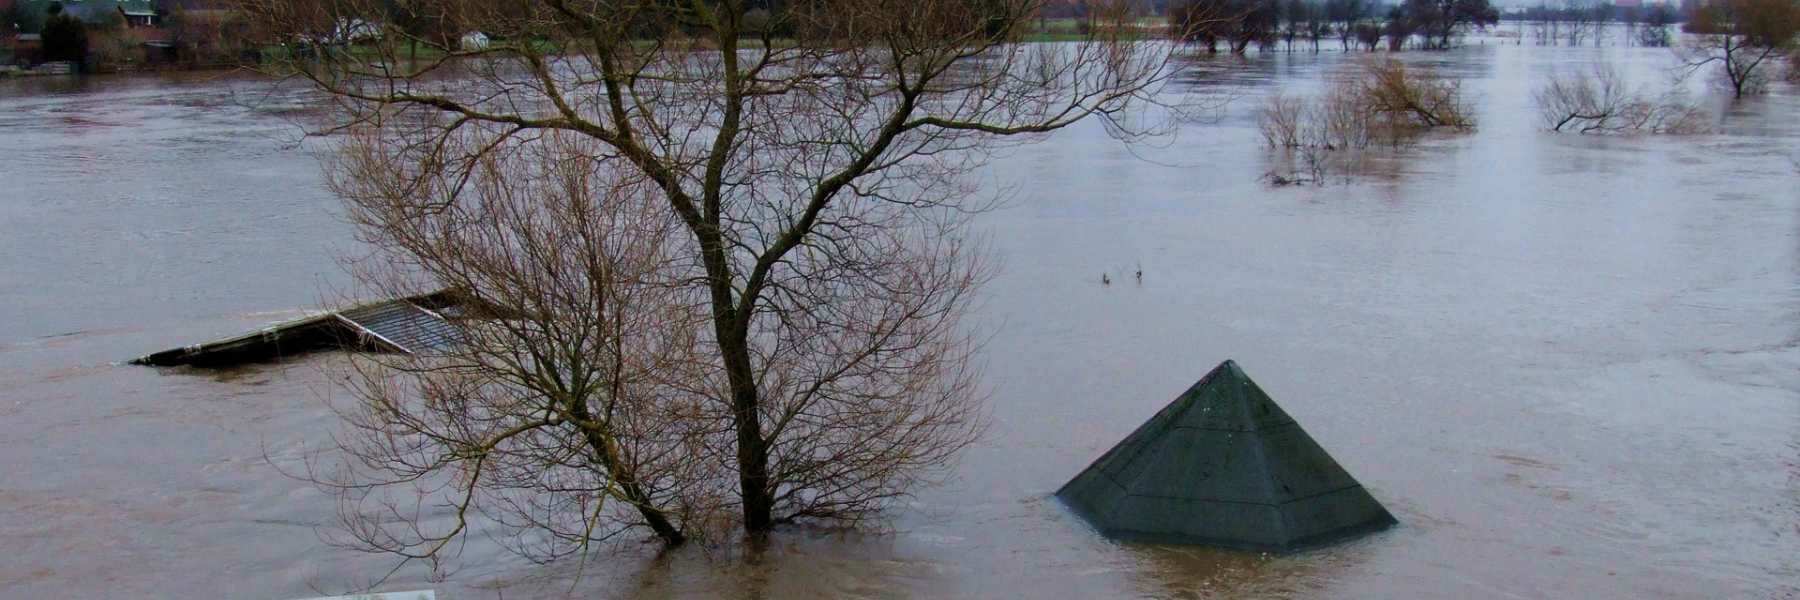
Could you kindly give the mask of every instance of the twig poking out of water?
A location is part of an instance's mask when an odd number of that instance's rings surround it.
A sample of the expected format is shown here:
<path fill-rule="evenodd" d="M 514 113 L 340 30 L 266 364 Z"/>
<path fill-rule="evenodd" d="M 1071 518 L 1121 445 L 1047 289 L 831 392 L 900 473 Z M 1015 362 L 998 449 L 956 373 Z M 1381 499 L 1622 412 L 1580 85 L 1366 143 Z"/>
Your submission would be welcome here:
<path fill-rule="evenodd" d="M 1707 128 L 1706 120 L 1700 111 L 1673 91 L 1654 98 L 1632 89 L 1611 65 L 1596 63 L 1587 72 L 1559 73 L 1533 94 L 1545 126 L 1551 131 L 1605 134 L 1651 133 L 1656 134 L 1691 134 L 1704 132 Z"/>

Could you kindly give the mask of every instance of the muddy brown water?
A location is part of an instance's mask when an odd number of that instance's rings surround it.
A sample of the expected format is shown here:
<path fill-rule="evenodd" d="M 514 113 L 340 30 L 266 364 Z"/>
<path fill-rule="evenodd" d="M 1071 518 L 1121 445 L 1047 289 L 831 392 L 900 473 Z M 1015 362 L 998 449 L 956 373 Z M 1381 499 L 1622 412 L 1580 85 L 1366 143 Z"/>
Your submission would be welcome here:
<path fill-rule="evenodd" d="M 1800 120 L 1800 97 L 1790 85 L 1741 104 L 1709 100 L 1721 132 L 1687 139 L 1556 136 L 1538 131 L 1529 90 L 1555 69 L 1613 60 L 1639 82 L 1659 85 L 1666 50 L 1513 47 L 1488 42 L 1451 52 L 1406 57 L 1466 77 L 1482 128 L 1385 158 L 1348 184 L 1275 189 L 1257 181 L 1275 163 L 1260 149 L 1250 112 L 1259 97 L 1285 87 L 1305 91 L 1349 62 L 1336 53 L 1209 61 L 1181 83 L 1239 97 L 1212 122 L 1188 127 L 1167 147 L 1129 151 L 1082 127 L 1006 153 L 991 175 L 1014 188 L 1011 205 L 981 219 L 1004 265 L 976 319 L 994 332 L 985 352 L 994 428 L 957 466 L 953 480 L 893 509 L 886 533 L 783 531 L 765 552 L 696 547 L 660 556 L 630 544 L 581 565 L 530 566 L 475 538 L 444 582 L 404 568 L 383 589 L 437 588 L 443 598 L 604 597 L 1160 597 L 1761 598 L 1800 595 Z M 210 374 L 123 366 L 117 361 L 290 317 L 349 285 L 336 259 L 358 251 L 291 120 L 308 98 L 239 77 L 188 76 L 0 81 L 0 598 L 292 598 L 340 591 L 383 574 L 393 561 L 325 545 L 335 514 L 327 497 L 279 473 L 333 429 L 323 397 L 334 393 L 316 358 Z M 1223 358 L 1235 358 L 1403 522 L 1399 528 L 1342 546 L 1285 557 L 1111 543 L 1098 537 L 1048 495 Z"/>

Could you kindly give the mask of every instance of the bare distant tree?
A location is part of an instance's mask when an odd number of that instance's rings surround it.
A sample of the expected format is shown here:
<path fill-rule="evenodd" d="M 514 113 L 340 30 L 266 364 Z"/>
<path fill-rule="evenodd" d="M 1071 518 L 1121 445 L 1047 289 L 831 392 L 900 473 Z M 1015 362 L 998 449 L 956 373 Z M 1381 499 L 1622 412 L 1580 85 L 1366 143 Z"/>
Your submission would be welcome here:
<path fill-rule="evenodd" d="M 1640 26 L 1644 20 L 1643 9 L 1637 6 L 1621 7 L 1617 8 L 1625 26 L 1624 39 L 1626 45 L 1637 44 L 1641 39 Z"/>
<path fill-rule="evenodd" d="M 1563 11 L 1562 28 L 1567 44 L 1572 47 L 1579 46 L 1586 40 L 1597 34 L 1601 24 L 1595 21 L 1596 12 L 1589 3 L 1581 2 L 1570 2 Z"/>
<path fill-rule="evenodd" d="M 1383 33 L 1382 27 L 1374 23 L 1362 22 L 1355 25 L 1354 34 L 1358 43 L 1366 51 L 1373 52 L 1378 49 Z"/>
<path fill-rule="evenodd" d="M 1399 18 L 1406 20 L 1421 37 L 1421 47 L 1428 49 L 1447 49 L 1451 47 L 1454 39 L 1470 29 L 1482 29 L 1499 23 L 1499 12 L 1486 0 L 1406 0 L 1398 4 Z"/>
<path fill-rule="evenodd" d="M 1644 14 L 1642 27 L 1637 32 L 1637 42 L 1641 45 L 1651 47 L 1669 47 L 1672 37 L 1670 28 L 1675 21 L 1675 15 L 1672 9 L 1665 4 L 1654 4 Z"/>
<path fill-rule="evenodd" d="M 1337 25 L 1334 29 L 1340 42 L 1341 49 L 1348 52 L 1351 48 L 1352 43 L 1357 37 L 1358 30 L 1362 28 L 1370 15 L 1371 6 L 1363 0 L 1326 0 L 1324 8 L 1328 19 Z"/>
<path fill-rule="evenodd" d="M 1386 22 L 1383 27 L 1383 34 L 1387 41 L 1388 51 L 1400 51 L 1404 49 L 1407 42 L 1417 31 L 1416 23 L 1403 12 L 1400 7 L 1391 7 L 1388 13 Z"/>
<path fill-rule="evenodd" d="M 1760 92 L 1766 80 L 1765 69 L 1795 46 L 1795 37 L 1800 34 L 1800 3 L 1795 0 L 1721 0 L 1699 8 L 1685 28 L 1692 34 L 1682 49 L 1682 57 L 1689 73 L 1717 63 L 1726 81 L 1737 98 Z"/>
<path fill-rule="evenodd" d="M 524 329 L 599 327 L 583 346 L 612 350 L 558 355 L 560 371 L 591 360 L 629 361 L 626 367 L 581 367 L 590 385 L 642 384 L 627 391 L 646 422 L 614 434 L 663 436 L 625 461 L 649 471 L 621 470 L 588 458 L 606 444 L 567 434 L 561 466 L 586 471 L 577 487 L 533 518 L 586 528 L 582 515 L 609 496 L 637 509 L 633 518 L 673 543 L 719 504 L 752 533 L 795 519 L 858 523 L 939 471 L 972 438 L 982 422 L 970 340 L 959 319 L 986 270 L 964 230 L 968 213 L 989 207 L 970 178 L 999 143 L 1026 141 L 1090 118 L 1125 140 L 1156 132 L 1159 121 L 1136 118 L 1172 72 L 1173 44 L 1141 35 L 1129 2 L 1090 1 L 1088 39 L 1071 44 L 1022 44 L 1018 38 L 1041 7 L 1036 0 L 811 0 L 772 4 L 730 0 L 612 2 L 441 0 L 420 10 L 493 39 L 484 48 L 461 48 L 394 29 L 351 45 L 309 48 L 284 66 L 333 100 L 331 131 L 354 132 L 349 164 L 380 167 L 343 170 L 339 182 L 370 239 L 408 239 L 455 226 L 459 209 L 484 203 L 485 189 L 508 198 L 535 198 L 552 163 L 582 162 L 578 186 L 637 226 L 593 232 L 603 250 L 590 253 L 626 266 L 598 272 L 559 271 L 561 258 L 514 262 L 516 274 L 493 277 L 487 288 L 425 269 L 429 285 L 447 285 L 524 317 Z M 273 40 L 292 42 L 337 23 L 380 22 L 385 0 L 240 0 Z M 588 208 L 517 217 L 525 253 L 556 253 L 560 224 Z M 574 292 L 610 286 L 642 302 L 617 315 Z M 422 434 L 417 444 L 447 455 L 465 449 L 465 441 Z M 528 426 L 539 412 L 521 409 L 497 421 L 495 431 Z M 392 254 L 428 266 L 427 251 L 398 243 Z M 658 245 L 642 240 L 667 218 L 676 232 Z M 571 419 L 566 432 L 590 431 L 579 413 L 540 419 Z M 620 483 L 624 476 L 657 483 L 634 495 Z M 459 467 L 453 480 L 462 491 L 481 473 Z M 496 153 L 540 167 L 499 168 Z M 571 275 L 585 281 L 567 292 L 556 282 Z M 380 403 L 412 391 L 363 395 Z M 550 139 L 564 152 L 530 151 Z M 432 50 L 408 62 L 413 43 Z M 660 513 L 680 536 L 654 525 Z M 488 371 L 503 379 L 513 365 Z M 588 396 L 590 407 L 614 396 Z M 582 308 L 596 313 L 565 322 Z"/>
<path fill-rule="evenodd" d="M 1233 54 L 1244 54 L 1253 43 L 1263 50 L 1271 50 L 1281 40 L 1281 5 L 1275 0 L 1178 0 L 1171 3 L 1168 9 L 1170 28 L 1182 41 L 1203 46 L 1210 53 L 1216 52 L 1220 41 L 1225 41 Z"/>
<path fill-rule="evenodd" d="M 1602 2 L 1589 6 L 1586 10 L 1591 13 L 1589 19 L 1591 36 L 1595 47 L 1605 46 L 1612 34 L 1611 24 L 1614 4 Z"/>
<path fill-rule="evenodd" d="M 1555 10 L 1542 3 L 1535 7 L 1527 8 L 1526 17 L 1531 23 L 1533 41 L 1538 45 L 1554 45 L 1560 37 L 1559 25 L 1561 18 L 1560 11 Z"/>
<path fill-rule="evenodd" d="M 1552 132 L 1575 131 L 1582 133 L 1660 133 L 1683 134 L 1699 132 L 1705 128 L 1703 116 L 1696 108 L 1671 95 L 1654 98 L 1634 91 L 1610 65 L 1596 64 L 1586 73 L 1559 74 L 1533 94 L 1544 123 Z"/>

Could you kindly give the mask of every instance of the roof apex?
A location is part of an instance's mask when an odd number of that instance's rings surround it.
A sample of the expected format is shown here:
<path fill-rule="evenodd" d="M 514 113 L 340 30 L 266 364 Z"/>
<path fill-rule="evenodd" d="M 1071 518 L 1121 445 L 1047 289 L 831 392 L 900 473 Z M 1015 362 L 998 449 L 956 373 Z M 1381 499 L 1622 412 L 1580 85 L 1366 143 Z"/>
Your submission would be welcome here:
<path fill-rule="evenodd" d="M 1061 488 L 1056 495 L 1109 537 L 1156 542 L 1211 545 L 1280 552 L 1296 550 L 1388 527 L 1397 521 L 1232 361 L 1226 360 Z"/>

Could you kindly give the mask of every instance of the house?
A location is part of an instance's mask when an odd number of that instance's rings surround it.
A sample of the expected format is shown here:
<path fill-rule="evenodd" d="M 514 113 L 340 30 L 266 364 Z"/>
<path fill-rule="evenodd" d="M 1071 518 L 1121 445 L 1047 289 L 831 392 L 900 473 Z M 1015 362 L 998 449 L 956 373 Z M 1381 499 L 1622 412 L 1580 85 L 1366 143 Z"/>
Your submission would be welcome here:
<path fill-rule="evenodd" d="M 42 61 L 42 42 L 40 34 L 17 34 L 4 38 L 0 38 L 0 46 L 10 51 L 10 58 L 5 59 L 6 64 L 14 64 L 33 65 Z"/>
<path fill-rule="evenodd" d="M 160 9 L 156 0 L 61 0 L 64 12 L 80 19 L 91 27 L 103 27 L 118 24 L 128 28 L 144 28 L 160 26 L 168 11 Z M 0 2 L 12 2 L 29 13 L 40 15 L 46 12 L 51 0 L 0 0 Z"/>
<path fill-rule="evenodd" d="M 155 5 L 151 0 L 119 0 L 116 9 L 123 18 L 127 27 L 154 27 L 161 24 L 162 15 Z"/>

